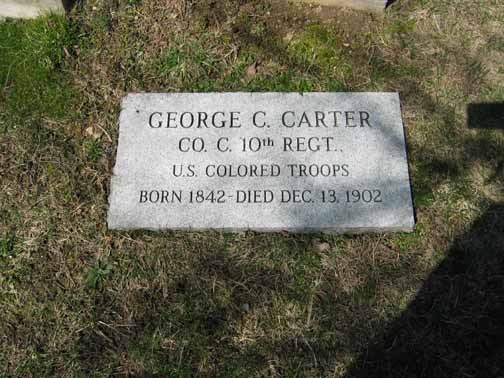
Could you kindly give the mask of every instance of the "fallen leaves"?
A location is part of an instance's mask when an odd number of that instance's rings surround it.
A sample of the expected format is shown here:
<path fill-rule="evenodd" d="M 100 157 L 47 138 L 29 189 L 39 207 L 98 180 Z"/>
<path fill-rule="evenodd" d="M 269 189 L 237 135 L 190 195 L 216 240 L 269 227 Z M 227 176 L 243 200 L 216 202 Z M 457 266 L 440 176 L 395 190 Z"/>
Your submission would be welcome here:
<path fill-rule="evenodd" d="M 258 74 L 259 61 L 255 61 L 255 62 L 248 66 L 245 72 L 245 76 L 242 80 L 243 83 L 248 84 L 251 80 L 252 82 L 253 78 Z"/>
<path fill-rule="evenodd" d="M 90 126 L 85 129 L 85 134 L 90 137 L 96 140 L 100 139 L 103 133 L 102 131 L 98 129 L 91 126 Z"/>
<path fill-rule="evenodd" d="M 326 252 L 327 252 L 331 249 L 331 245 L 329 243 L 320 241 L 321 240 L 315 240 L 314 242 L 314 246 L 317 251 L 321 253 Z"/>

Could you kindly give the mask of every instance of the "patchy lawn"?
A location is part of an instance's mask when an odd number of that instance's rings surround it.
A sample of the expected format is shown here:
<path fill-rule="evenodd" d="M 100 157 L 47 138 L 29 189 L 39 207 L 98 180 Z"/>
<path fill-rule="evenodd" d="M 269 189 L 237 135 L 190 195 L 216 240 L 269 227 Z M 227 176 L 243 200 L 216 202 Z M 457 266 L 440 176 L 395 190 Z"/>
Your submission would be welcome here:
<path fill-rule="evenodd" d="M 348 10 L 292 5 L 263 0 L 89 0 L 65 17 L 49 16 L 33 21 L 0 21 L 0 376 L 36 377 L 55 376 L 211 377 L 215 376 L 328 377 L 504 377 L 504 129 L 468 128 L 467 113 L 468 104 L 504 103 L 504 4 L 500 1 L 397 0 L 382 17 Z M 116 144 L 120 97 L 135 91 L 240 91 L 399 91 L 401 95 L 418 225 L 415 233 L 349 236 L 198 232 L 109 232 L 106 226 L 107 197 Z"/>

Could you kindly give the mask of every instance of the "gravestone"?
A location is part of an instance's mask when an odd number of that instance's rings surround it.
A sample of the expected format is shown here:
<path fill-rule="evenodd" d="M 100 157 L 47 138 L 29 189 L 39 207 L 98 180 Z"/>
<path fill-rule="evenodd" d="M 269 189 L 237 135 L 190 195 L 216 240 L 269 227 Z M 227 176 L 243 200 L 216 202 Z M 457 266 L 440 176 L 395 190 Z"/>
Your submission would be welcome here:
<path fill-rule="evenodd" d="M 23 18 L 33 18 L 45 13 L 49 12 L 64 13 L 64 8 L 61 0 L 0 0 L 0 17 Z"/>
<path fill-rule="evenodd" d="M 123 99 L 119 125 L 119 141 L 109 201 L 108 224 L 110 229 L 195 230 L 212 229 L 232 231 L 248 230 L 308 232 L 312 231 L 353 232 L 413 231 L 414 218 L 403 127 L 398 93 L 174 93 L 169 94 L 130 94 Z"/>
<path fill-rule="evenodd" d="M 307 3 L 318 4 L 326 6 L 333 6 L 346 7 L 377 12 L 382 12 L 385 8 L 387 4 L 388 0 L 296 0 Z"/>

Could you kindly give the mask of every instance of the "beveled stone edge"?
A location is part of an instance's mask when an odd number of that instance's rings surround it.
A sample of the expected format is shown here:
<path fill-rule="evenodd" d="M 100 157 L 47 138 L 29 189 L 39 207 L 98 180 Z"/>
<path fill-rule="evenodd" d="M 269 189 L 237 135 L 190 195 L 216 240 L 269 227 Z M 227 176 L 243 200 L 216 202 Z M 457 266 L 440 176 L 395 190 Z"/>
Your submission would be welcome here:
<path fill-rule="evenodd" d="M 314 228 L 306 227 L 284 228 L 259 228 L 255 227 L 247 228 L 207 228 L 173 227 L 169 228 L 163 227 L 136 227 L 122 226 L 119 224 L 114 224 L 111 215 L 111 202 L 112 196 L 120 176 L 115 174 L 115 168 L 118 161 L 114 161 L 114 166 L 110 181 L 110 189 L 108 197 L 107 222 L 107 226 L 108 230 L 123 231 L 143 230 L 147 231 L 166 232 L 174 231 L 197 232 L 215 231 L 220 232 L 234 232 L 234 233 L 251 231 L 255 232 L 272 233 L 279 233 L 283 232 L 296 233 L 317 233 L 340 234 L 384 233 L 395 232 L 401 232 L 410 233 L 415 231 L 416 225 L 416 215 L 414 205 L 408 154 L 406 135 L 402 113 L 400 97 L 400 93 L 396 91 L 382 92 L 269 92 L 257 92 L 238 91 L 234 92 L 131 92 L 125 95 L 121 100 L 121 108 L 118 123 L 118 128 L 120 132 L 121 119 L 130 99 L 134 97 L 148 95 L 178 95 L 183 94 L 187 95 L 236 94 L 297 94 L 302 96 L 304 94 L 382 94 L 395 95 L 399 108 L 399 114 L 402 130 L 406 160 L 409 185 L 411 217 L 412 222 L 406 225 L 402 225 L 385 227 L 342 227 Z M 120 133 L 118 132 L 117 141 L 115 151 L 115 157 L 117 160 L 117 151 L 119 147 L 119 137 Z"/>

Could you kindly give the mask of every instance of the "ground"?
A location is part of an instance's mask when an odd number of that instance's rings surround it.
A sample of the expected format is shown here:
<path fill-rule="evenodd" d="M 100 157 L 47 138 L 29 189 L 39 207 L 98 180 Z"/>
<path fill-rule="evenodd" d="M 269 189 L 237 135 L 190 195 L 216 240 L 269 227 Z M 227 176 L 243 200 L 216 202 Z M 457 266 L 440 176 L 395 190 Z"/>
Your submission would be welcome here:
<path fill-rule="evenodd" d="M 51 15 L 33 21 L 0 21 L 0 377 L 94 377 L 117 376 L 146 377 L 251 377 L 504 377 L 504 136 L 501 122 L 483 129 L 489 115 L 484 104 L 500 111 L 504 101 L 504 7 L 501 0 L 397 0 L 383 16 L 341 9 L 327 9 L 262 0 L 89 0 L 70 11 L 67 17 Z M 400 91 L 417 221 L 415 233 L 350 235 L 189 232 L 111 232 L 106 227 L 107 198 L 116 145 L 120 98 L 130 91 L 240 91 Z"/>

